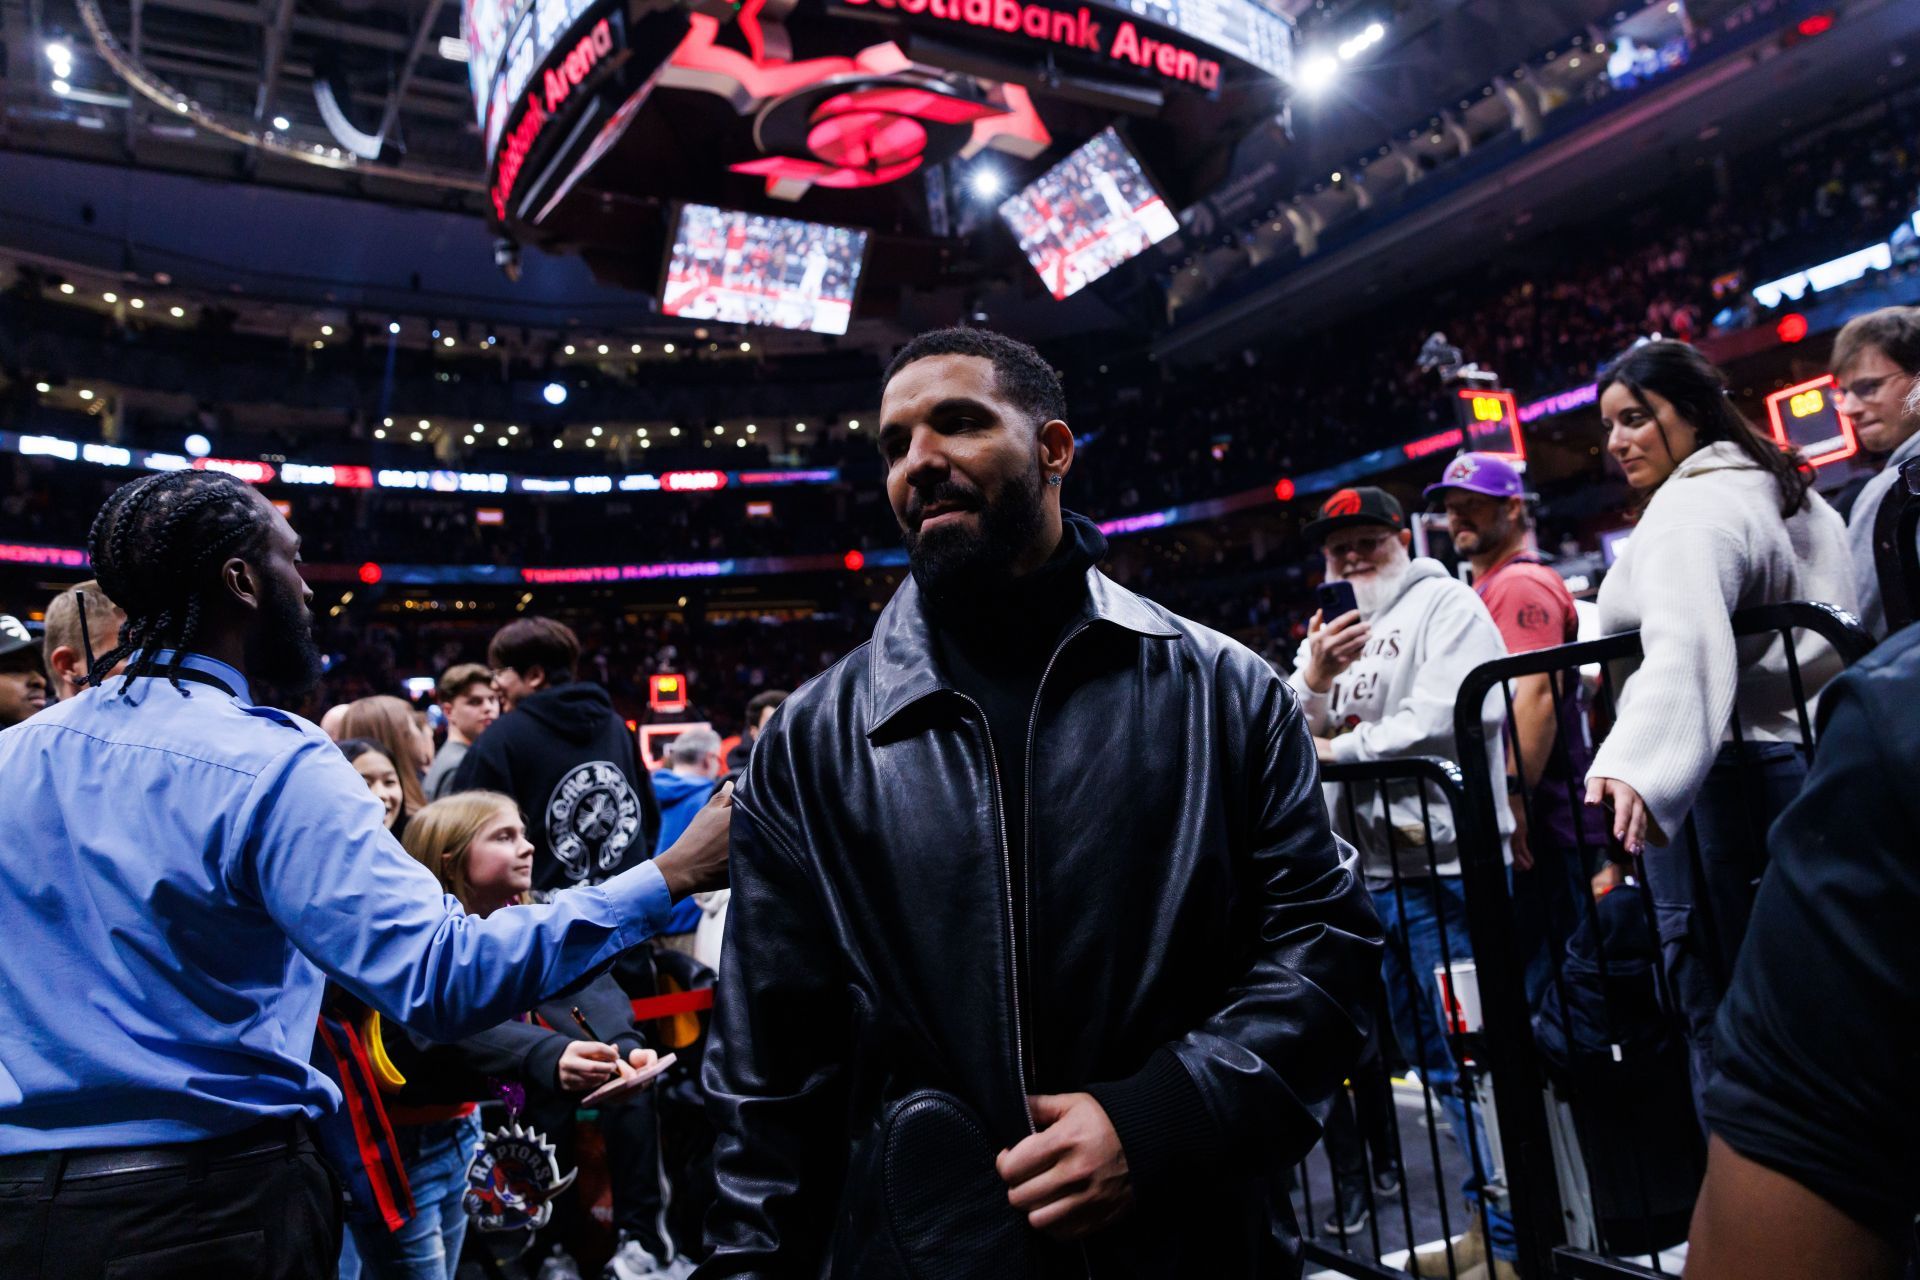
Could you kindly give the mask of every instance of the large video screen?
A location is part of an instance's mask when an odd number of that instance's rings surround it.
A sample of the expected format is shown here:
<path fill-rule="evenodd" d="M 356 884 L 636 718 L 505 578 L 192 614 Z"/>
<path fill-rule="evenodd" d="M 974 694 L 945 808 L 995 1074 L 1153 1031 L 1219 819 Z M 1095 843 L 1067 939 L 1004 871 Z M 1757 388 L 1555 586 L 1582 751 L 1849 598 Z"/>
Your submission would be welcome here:
<path fill-rule="evenodd" d="M 1109 127 L 1001 206 L 998 212 L 1014 232 L 1021 249 L 1056 299 L 1066 298 L 1178 231 L 1178 221 L 1114 130 Z"/>
<path fill-rule="evenodd" d="M 848 329 L 867 242 L 866 231 L 688 203 L 682 207 L 674 234 L 660 305 L 665 315 L 844 335 Z"/>

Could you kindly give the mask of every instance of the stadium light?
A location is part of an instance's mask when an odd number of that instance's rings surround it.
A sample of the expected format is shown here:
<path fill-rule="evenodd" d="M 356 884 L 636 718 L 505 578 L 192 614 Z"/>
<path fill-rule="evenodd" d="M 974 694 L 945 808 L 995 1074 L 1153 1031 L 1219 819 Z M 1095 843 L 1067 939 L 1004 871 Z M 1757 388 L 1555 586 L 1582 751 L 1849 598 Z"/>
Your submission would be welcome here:
<path fill-rule="evenodd" d="M 72 53 L 70 47 L 60 41 L 52 41 L 47 43 L 44 50 L 49 62 L 57 65 L 72 62 Z"/>
<path fill-rule="evenodd" d="M 392 321 L 388 327 L 388 332 L 392 335 L 398 335 L 401 331 L 401 327 L 398 321 Z"/>
<path fill-rule="evenodd" d="M 1302 92 L 1311 95 L 1323 92 L 1338 76 L 1338 63 L 1332 58 L 1320 54 L 1304 62 L 1300 70 L 1298 84 Z"/>
<path fill-rule="evenodd" d="M 284 132 L 291 128 L 289 118 L 282 116 L 276 116 L 273 121 L 273 125 L 276 131 Z"/>
<path fill-rule="evenodd" d="M 568 394 L 566 389 L 560 382 L 550 382 L 542 389 L 542 396 L 546 403 L 553 406 L 559 406 L 566 401 Z"/>
<path fill-rule="evenodd" d="M 211 451 L 211 442 L 204 434 L 194 433 L 185 438 L 184 445 L 185 451 L 191 456 L 197 458 L 203 458 L 209 455 Z"/>

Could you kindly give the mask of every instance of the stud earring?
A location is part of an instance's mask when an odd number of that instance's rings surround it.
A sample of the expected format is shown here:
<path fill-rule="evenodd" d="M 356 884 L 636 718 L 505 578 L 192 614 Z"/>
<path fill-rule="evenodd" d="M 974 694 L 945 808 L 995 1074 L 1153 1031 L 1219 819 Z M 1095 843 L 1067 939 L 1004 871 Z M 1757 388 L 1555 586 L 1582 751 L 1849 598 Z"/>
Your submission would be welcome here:
<path fill-rule="evenodd" d="M 1060 486 L 1063 482 L 1063 477 L 1057 474 L 1052 474 L 1047 477 L 1047 484 L 1051 486 Z"/>

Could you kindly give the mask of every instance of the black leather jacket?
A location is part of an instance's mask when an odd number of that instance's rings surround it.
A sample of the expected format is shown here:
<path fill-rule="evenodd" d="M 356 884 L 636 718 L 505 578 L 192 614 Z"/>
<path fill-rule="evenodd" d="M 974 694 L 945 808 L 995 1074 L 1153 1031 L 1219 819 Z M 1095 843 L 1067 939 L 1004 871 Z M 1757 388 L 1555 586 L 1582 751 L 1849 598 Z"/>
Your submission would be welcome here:
<path fill-rule="evenodd" d="M 917 588 L 910 578 L 880 617 L 873 639 L 793 695 L 762 733 L 733 807 L 730 921 L 704 1078 L 717 1137 L 718 1200 L 707 1226 L 715 1254 L 698 1275 L 832 1277 L 1092 1276 L 1275 1277 L 1299 1270 L 1285 1171 L 1315 1143 L 1326 1102 L 1363 1045 L 1365 1009 L 1380 972 L 1379 927 L 1350 852 L 1330 833 L 1312 741 L 1286 684 L 1243 645 L 1164 611 L 1089 569 L 1087 602 L 1046 669 L 1030 731 L 1028 812 L 1002 815 L 997 764 L 979 707 L 942 677 Z M 1123 1222 L 1072 1248 L 1039 1237 L 1010 1208 L 991 1159 L 1032 1131 L 1025 1095 L 1091 1089 L 1109 1106 L 1134 1173 L 1136 1204 Z M 1003 820 L 1030 824 L 1023 918 L 1013 920 Z"/>

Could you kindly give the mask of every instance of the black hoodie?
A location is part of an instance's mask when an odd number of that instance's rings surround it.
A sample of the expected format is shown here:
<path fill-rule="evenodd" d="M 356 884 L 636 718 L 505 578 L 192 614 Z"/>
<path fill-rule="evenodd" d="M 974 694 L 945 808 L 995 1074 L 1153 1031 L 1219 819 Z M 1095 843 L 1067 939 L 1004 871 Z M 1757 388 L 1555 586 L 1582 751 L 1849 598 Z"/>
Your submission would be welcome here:
<path fill-rule="evenodd" d="M 450 792 L 490 789 L 513 796 L 524 815 L 535 851 L 534 889 L 553 890 L 584 883 L 598 883 L 651 856 L 660 828 L 659 806 L 640 766 L 636 740 L 614 708 L 605 689 L 592 683 L 572 682 L 529 695 L 487 729 L 471 747 L 455 775 Z"/>

